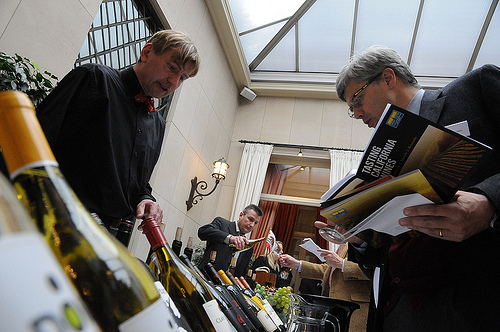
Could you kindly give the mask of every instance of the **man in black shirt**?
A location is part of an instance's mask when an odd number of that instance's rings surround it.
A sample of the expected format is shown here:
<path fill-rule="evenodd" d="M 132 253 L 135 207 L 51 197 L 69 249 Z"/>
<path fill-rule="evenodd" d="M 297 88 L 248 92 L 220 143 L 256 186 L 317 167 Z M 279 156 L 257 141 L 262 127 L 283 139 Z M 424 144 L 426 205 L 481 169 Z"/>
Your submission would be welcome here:
<path fill-rule="evenodd" d="M 149 182 L 154 167 L 159 157 L 165 129 L 165 121 L 154 109 L 152 98 L 162 98 L 174 92 L 184 80 L 197 74 L 199 66 L 199 57 L 196 47 L 183 33 L 171 30 L 164 30 L 153 35 L 141 50 L 139 62 L 133 67 L 119 71 L 104 65 L 86 64 L 76 68 L 66 75 L 37 109 L 38 118 L 64 175 L 77 195 L 90 212 L 97 214 L 111 233 L 115 234 L 120 221 L 151 216 L 161 222 L 163 211 L 152 195 L 152 189 Z"/>

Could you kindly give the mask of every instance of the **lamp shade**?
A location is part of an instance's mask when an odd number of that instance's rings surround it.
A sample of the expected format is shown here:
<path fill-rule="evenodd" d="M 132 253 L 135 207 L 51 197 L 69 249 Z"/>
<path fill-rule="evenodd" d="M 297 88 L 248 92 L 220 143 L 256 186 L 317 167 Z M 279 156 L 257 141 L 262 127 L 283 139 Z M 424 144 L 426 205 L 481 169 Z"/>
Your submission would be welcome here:
<path fill-rule="evenodd" d="M 225 179 L 227 170 L 230 166 L 229 166 L 223 156 L 222 158 L 221 158 L 213 163 L 214 166 L 212 176 L 213 177 L 220 180 L 221 179 Z"/>

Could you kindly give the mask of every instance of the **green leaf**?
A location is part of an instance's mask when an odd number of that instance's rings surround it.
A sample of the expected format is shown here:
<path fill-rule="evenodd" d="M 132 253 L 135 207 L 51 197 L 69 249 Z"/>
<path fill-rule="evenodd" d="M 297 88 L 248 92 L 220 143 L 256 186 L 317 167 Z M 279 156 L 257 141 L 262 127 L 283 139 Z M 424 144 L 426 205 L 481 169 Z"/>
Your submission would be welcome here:
<path fill-rule="evenodd" d="M 16 53 L 13 57 L 0 51 L 0 91 L 9 90 L 17 90 L 25 92 L 30 98 L 35 106 L 35 107 L 47 96 L 57 83 L 58 79 L 56 76 L 47 71 L 42 72 L 38 65 L 27 58 L 19 55 Z"/>

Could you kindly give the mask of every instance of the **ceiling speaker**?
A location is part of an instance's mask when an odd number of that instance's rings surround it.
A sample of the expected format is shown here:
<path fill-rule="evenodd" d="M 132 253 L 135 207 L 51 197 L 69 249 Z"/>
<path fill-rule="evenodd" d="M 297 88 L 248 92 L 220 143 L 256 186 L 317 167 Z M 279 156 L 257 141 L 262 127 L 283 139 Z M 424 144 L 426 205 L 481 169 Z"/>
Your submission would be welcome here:
<path fill-rule="evenodd" d="M 245 87 L 244 87 L 240 93 L 240 95 L 251 101 L 253 101 L 257 95 L 251 90 L 249 88 Z"/>

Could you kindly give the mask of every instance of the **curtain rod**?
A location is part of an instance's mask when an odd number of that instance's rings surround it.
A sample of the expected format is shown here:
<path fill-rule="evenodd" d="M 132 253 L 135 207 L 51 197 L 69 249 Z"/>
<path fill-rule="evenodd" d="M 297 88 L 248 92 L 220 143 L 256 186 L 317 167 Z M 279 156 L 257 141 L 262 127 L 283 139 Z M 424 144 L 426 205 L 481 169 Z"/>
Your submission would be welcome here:
<path fill-rule="evenodd" d="M 326 147 L 315 146 L 303 145 L 297 145 L 281 143 L 264 142 L 258 141 L 239 140 L 240 143 L 260 144 L 271 145 L 272 145 L 276 147 L 295 148 L 299 149 L 320 150 L 326 150 L 324 151 L 331 150 L 350 151 L 355 152 L 362 152 L 365 150 L 353 149 L 346 148 Z"/>

